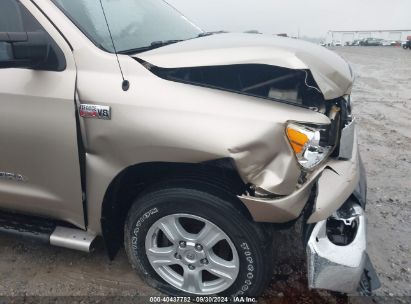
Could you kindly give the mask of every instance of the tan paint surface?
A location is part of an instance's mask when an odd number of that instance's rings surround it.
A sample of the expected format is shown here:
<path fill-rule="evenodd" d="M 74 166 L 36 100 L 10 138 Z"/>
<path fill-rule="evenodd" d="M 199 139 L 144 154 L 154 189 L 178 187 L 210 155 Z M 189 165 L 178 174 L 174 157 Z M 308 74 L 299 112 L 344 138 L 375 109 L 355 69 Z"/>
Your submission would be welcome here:
<path fill-rule="evenodd" d="M 152 74 L 129 56 L 120 55 L 120 61 L 126 77 L 131 83 L 130 91 L 124 92 L 121 88 L 121 78 L 115 55 L 98 50 L 49 0 L 35 0 L 63 33 L 72 46 L 75 64 L 71 61 L 70 70 L 73 77 L 77 68 L 77 95 L 81 103 L 111 106 L 112 119 L 108 121 L 93 119 L 81 119 L 87 162 L 87 189 L 89 228 L 90 232 L 101 233 L 100 220 L 103 197 L 111 181 L 123 170 L 132 165 L 154 161 L 195 163 L 227 157 L 232 157 L 243 180 L 254 184 L 270 192 L 289 197 L 277 202 L 276 209 L 284 212 L 273 221 L 282 222 L 297 215 L 304 205 L 310 188 L 309 182 L 304 189 L 296 193 L 296 184 L 301 171 L 284 134 L 285 125 L 289 120 L 319 124 L 330 124 L 329 118 L 311 110 L 252 97 L 162 80 Z M 52 170 L 55 175 L 38 174 L 37 178 L 49 183 L 47 187 L 37 189 L 42 195 L 42 200 L 49 198 L 48 215 L 73 222 L 82 227 L 78 188 L 80 183 L 78 161 L 74 155 L 75 149 L 72 124 L 74 113 L 68 100 L 75 95 L 74 77 L 67 79 L 46 75 L 44 79 L 36 76 L 36 81 L 45 81 L 27 89 L 26 93 L 35 96 L 39 86 L 50 100 L 47 104 L 53 113 L 66 113 L 57 117 L 43 114 L 46 119 L 63 123 L 54 130 L 49 126 L 45 134 L 51 134 L 43 144 L 42 149 L 53 147 L 57 153 L 53 157 L 65 155 L 63 163 L 59 157 L 60 165 L 68 175 L 62 179 L 57 164 L 53 163 L 43 171 Z M 341 96 L 349 89 L 343 83 L 349 83 L 347 68 L 342 60 L 337 62 L 336 70 L 319 67 L 319 71 L 330 81 L 329 88 L 335 85 L 333 94 Z M 295 57 L 286 56 L 285 44 L 280 52 L 266 51 L 267 58 L 257 52 L 261 63 L 281 65 L 281 58 L 290 61 L 286 64 L 300 69 L 307 65 Z M 269 208 L 256 201 L 254 206 L 250 200 L 244 201 L 257 217 L 264 219 L 263 212 L 269 214 Z M 12 71 L 21 74 L 11 75 L 29 83 L 32 79 L 28 72 Z M 236 53 L 246 59 L 253 49 L 246 49 L 239 47 Z M 187 62 L 194 62 L 195 57 L 201 63 L 204 58 L 219 58 L 211 56 L 200 56 L 187 56 Z M 64 137 L 65 141 L 53 146 L 53 140 L 58 140 L 63 131 L 68 132 Z M 10 95 L 12 87 L 2 86 L 0 91 Z M 52 183 L 62 188 L 55 193 L 50 191 Z M 305 56 L 305 62 L 313 62 L 319 59 Z M 54 160 L 50 155 L 44 154 L 41 160 Z M 325 167 L 321 167 L 312 175 L 319 174 Z M 160 54 L 162 59 L 168 61 L 170 57 Z M 33 123 L 33 116 L 24 117 Z M 32 207 L 26 199 L 25 208 Z M 45 128 L 47 124 L 41 123 L 38 128 Z M 13 102 L 19 102 L 19 97 L 15 97 Z M 294 55 L 298 53 L 298 48 L 294 48 Z M 59 77 L 69 76 L 63 73 Z M 221 58 L 227 61 L 226 55 Z"/>
<path fill-rule="evenodd" d="M 306 186 L 299 189 L 290 195 L 279 199 L 265 200 L 253 197 L 242 196 L 240 199 L 246 206 L 249 210 L 254 220 L 258 222 L 264 222 L 285 223 L 294 220 L 300 215 L 310 196 L 313 184 L 313 182 L 309 182 Z"/>
<path fill-rule="evenodd" d="M 233 158 L 243 179 L 275 193 L 287 196 L 294 191 L 300 171 L 284 133 L 285 122 L 289 119 L 326 124 L 330 122 L 328 118 L 316 112 L 292 106 L 225 92 L 161 80 L 152 74 L 131 58 L 121 56 L 121 62 L 131 86 L 129 91 L 125 93 L 121 89 L 121 79 L 115 69 L 112 73 L 99 73 L 95 71 L 79 70 L 78 77 L 78 91 L 80 100 L 84 103 L 109 105 L 112 109 L 112 120 L 108 121 L 85 119 L 87 150 L 87 176 L 90 228 L 97 229 L 100 225 L 101 204 L 106 189 L 115 176 L 130 165 L 153 161 L 197 163 L 227 157 Z M 89 56 L 84 49 L 74 53 L 78 66 L 85 65 L 96 66 L 106 69 L 114 59 L 107 54 Z"/>
<path fill-rule="evenodd" d="M 22 182 L 0 180 L 0 208 L 47 216 L 64 220 L 72 223 L 80 227 L 84 227 L 84 222 L 76 132 L 74 96 L 76 73 L 76 68 L 72 52 L 60 35 L 38 11 L 30 1 L 22 1 L 53 38 L 64 52 L 68 67 L 62 72 L 35 71 L 26 69 L 0 69 L 0 132 L 0 170 L 24 175 L 29 180 Z"/>

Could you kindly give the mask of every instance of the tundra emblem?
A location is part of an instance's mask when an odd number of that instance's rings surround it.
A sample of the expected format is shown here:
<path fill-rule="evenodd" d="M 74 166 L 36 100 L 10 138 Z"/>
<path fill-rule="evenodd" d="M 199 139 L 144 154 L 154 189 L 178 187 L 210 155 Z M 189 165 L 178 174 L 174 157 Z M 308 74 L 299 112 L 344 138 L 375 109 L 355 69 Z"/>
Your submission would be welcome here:
<path fill-rule="evenodd" d="M 111 118 L 111 110 L 109 106 L 94 105 L 88 104 L 81 104 L 80 106 L 79 113 L 81 117 L 88 118 L 95 118 L 99 119 L 110 120 Z"/>

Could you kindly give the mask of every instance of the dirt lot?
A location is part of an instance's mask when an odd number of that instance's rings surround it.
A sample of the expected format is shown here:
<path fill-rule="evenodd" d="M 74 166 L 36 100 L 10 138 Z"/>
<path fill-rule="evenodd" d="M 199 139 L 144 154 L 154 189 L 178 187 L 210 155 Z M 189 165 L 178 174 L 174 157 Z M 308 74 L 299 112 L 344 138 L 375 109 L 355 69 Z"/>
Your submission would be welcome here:
<path fill-rule="evenodd" d="M 374 48 L 353 48 L 341 49 L 337 51 L 352 64 L 358 78 L 353 92 L 354 112 L 358 117 L 360 129 L 360 147 L 368 174 L 368 235 L 369 251 L 383 286 L 376 294 L 385 295 L 411 296 L 411 153 L 411 51 L 407 51 L 400 48 Z"/>
<path fill-rule="evenodd" d="M 368 211 L 369 252 L 383 285 L 377 292 L 378 296 L 398 297 L 396 300 L 404 303 L 411 299 L 411 132 L 411 51 L 406 51 L 399 48 L 340 48 L 336 51 L 351 62 L 358 78 L 353 93 L 354 111 L 357 116 L 360 128 L 360 148 L 368 172 L 369 184 Z M 154 295 L 158 294 L 143 283 L 130 268 L 123 250 L 114 262 L 109 262 L 102 248 L 89 255 L 64 249 L 28 243 L 11 237 L 0 236 L 0 295 L 7 296 L 21 295 L 26 296 L 113 296 Z M 282 253 L 279 266 L 275 270 L 272 285 L 260 302 L 265 303 L 279 302 L 286 303 L 293 297 L 294 302 L 313 303 L 318 301 L 335 303 L 343 300 L 322 292 L 309 292 L 306 288 L 303 259 L 300 255 L 296 263 L 291 263 L 286 250 Z M 365 299 L 351 298 L 349 302 L 363 301 Z M 287 239 L 289 234 L 283 233 L 282 238 Z M 373 301 L 384 302 L 383 298 L 378 298 Z"/>

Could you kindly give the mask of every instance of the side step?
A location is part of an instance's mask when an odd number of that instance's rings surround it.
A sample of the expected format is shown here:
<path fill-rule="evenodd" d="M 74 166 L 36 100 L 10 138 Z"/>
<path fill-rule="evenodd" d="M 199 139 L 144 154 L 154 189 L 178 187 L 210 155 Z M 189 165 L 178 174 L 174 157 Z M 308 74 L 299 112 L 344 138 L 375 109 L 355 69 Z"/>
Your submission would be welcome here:
<path fill-rule="evenodd" d="M 0 233 L 6 233 L 12 235 L 31 239 L 56 246 L 87 252 L 93 251 L 94 247 L 94 242 L 96 236 L 80 229 L 72 228 L 63 226 L 61 223 L 51 220 L 24 215 L 0 212 Z"/>
<path fill-rule="evenodd" d="M 94 239 L 95 241 L 96 236 L 89 233 L 85 231 L 78 229 L 69 228 L 60 226 L 57 226 L 53 232 L 50 236 L 50 244 L 55 246 L 67 248 L 81 251 L 86 252 L 91 252 L 94 250 L 93 243 Z"/>

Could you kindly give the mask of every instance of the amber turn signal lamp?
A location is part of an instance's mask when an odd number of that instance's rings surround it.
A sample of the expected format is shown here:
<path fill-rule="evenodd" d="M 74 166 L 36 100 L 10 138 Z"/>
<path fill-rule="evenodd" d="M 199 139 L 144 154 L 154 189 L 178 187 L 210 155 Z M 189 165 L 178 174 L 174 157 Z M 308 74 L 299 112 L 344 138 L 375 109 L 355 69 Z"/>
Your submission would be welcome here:
<path fill-rule="evenodd" d="M 296 154 L 300 154 L 303 150 L 305 146 L 309 141 L 309 139 L 307 135 L 299 131 L 294 129 L 290 126 L 287 129 L 287 136 L 293 149 Z"/>

